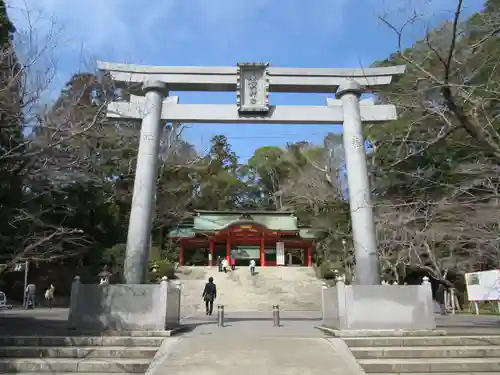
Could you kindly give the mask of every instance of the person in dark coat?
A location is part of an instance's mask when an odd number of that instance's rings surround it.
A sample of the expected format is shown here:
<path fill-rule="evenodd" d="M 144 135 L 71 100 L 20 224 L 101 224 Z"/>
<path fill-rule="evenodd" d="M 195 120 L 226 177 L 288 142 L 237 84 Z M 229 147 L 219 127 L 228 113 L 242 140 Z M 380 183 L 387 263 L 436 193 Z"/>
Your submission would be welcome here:
<path fill-rule="evenodd" d="M 206 311 L 206 315 L 212 315 L 213 309 L 213 303 L 216 298 L 217 294 L 216 284 L 213 281 L 213 277 L 209 277 L 208 281 L 205 286 L 204 289 L 202 296 L 205 302 Z"/>
<path fill-rule="evenodd" d="M 446 315 L 445 298 L 446 286 L 444 282 L 445 281 L 441 281 L 437 289 L 436 294 L 436 301 L 439 303 L 441 315 Z"/>

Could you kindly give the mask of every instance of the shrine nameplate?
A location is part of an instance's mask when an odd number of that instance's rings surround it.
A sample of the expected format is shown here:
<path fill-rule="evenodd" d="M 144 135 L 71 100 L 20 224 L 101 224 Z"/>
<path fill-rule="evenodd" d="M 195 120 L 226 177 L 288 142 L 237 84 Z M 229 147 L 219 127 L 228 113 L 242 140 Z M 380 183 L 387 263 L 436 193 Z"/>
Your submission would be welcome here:
<path fill-rule="evenodd" d="M 239 63 L 237 66 L 238 77 L 237 86 L 237 101 L 238 111 L 241 113 L 265 113 L 269 111 L 269 94 L 268 63 Z"/>

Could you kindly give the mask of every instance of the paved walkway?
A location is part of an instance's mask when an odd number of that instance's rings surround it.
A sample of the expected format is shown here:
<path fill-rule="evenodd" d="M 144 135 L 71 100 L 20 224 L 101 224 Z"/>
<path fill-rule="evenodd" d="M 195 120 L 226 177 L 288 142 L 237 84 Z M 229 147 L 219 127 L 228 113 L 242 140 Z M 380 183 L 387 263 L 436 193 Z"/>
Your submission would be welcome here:
<path fill-rule="evenodd" d="M 233 336 L 216 335 L 212 336 L 174 338 L 165 341 L 163 347 L 163 358 L 159 359 L 155 369 L 155 373 L 174 375 L 180 374 L 187 375 L 245 375 L 265 374 L 286 375 L 322 375 L 326 374 L 337 375 L 356 375 L 363 374 L 357 364 L 345 360 L 344 350 L 341 339 L 309 338 L 269 337 L 245 336 L 241 337 Z"/>
<path fill-rule="evenodd" d="M 273 327 L 272 312 L 233 312 L 229 311 L 225 313 L 224 327 L 217 327 L 217 313 L 211 316 L 207 316 L 201 312 L 196 313 L 183 319 L 182 323 L 188 326 L 188 331 L 182 336 L 192 337 L 212 335 L 237 336 L 281 337 L 324 337 L 324 333 L 314 327 L 321 323 L 321 314 L 318 312 L 281 312 L 280 317 L 280 327 Z"/>
<path fill-rule="evenodd" d="M 209 316 L 199 312 L 185 318 L 182 323 L 188 326 L 188 331 L 180 337 L 172 339 L 166 342 L 167 349 L 163 349 L 163 360 L 158 364 L 160 373 L 176 374 L 219 375 L 228 375 L 236 372 L 240 375 L 271 374 L 299 374 L 303 375 L 330 374 L 355 375 L 362 374 L 358 365 L 347 360 L 351 356 L 346 355 L 343 340 L 326 338 L 324 333 L 314 327 L 321 322 L 321 314 L 317 312 L 281 312 L 281 327 L 273 327 L 272 312 L 256 312 L 226 311 L 224 327 L 218 327 L 216 314 Z"/>
<path fill-rule="evenodd" d="M 457 314 L 455 315 L 450 315 L 444 316 L 436 315 L 436 323 L 438 328 L 446 330 L 448 334 L 453 335 L 500 335 L 500 315 L 484 315 L 462 314 Z"/>

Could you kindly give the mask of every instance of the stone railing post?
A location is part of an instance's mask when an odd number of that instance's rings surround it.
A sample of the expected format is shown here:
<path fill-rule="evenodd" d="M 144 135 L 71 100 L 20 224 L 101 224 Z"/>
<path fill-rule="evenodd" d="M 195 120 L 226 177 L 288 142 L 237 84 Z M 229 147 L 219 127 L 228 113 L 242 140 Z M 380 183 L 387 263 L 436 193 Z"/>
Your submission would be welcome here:
<path fill-rule="evenodd" d="M 425 276 L 424 276 L 422 280 L 422 284 L 421 285 L 423 289 L 423 291 L 427 297 L 426 300 L 426 304 L 431 311 L 433 315 L 434 311 L 434 305 L 433 301 L 432 288 L 429 277 Z"/>
<path fill-rule="evenodd" d="M 160 295 L 158 301 L 159 302 L 158 307 L 160 310 L 155 312 L 161 316 L 161 322 L 157 328 L 161 330 L 165 330 L 169 328 L 169 289 L 168 280 L 166 276 L 163 276 L 159 284 L 160 292 L 159 290 Z"/>
<path fill-rule="evenodd" d="M 348 329 L 348 320 L 347 322 L 348 316 L 347 306 L 346 289 L 345 281 L 342 276 L 338 276 L 336 280 L 336 284 L 335 286 L 337 293 L 338 308 L 339 324 L 339 329 Z"/>
<path fill-rule="evenodd" d="M 78 322 L 78 306 L 80 286 L 81 285 L 80 280 L 80 276 L 75 276 L 72 282 L 70 300 L 68 320 L 68 324 L 70 329 L 76 329 Z"/>
<path fill-rule="evenodd" d="M 177 324 L 180 324 L 181 313 L 182 293 L 183 286 L 181 282 L 178 280 L 174 281 L 171 283 L 175 286 L 176 290 L 176 316 Z"/>
<path fill-rule="evenodd" d="M 166 83 L 158 81 L 151 81 L 143 85 L 146 101 L 141 128 L 133 192 L 132 204 L 129 222 L 125 263 L 124 268 L 124 276 L 126 284 L 138 284 L 145 283 L 147 275 L 149 252 L 154 201 L 155 199 L 158 159 L 161 137 L 163 130 L 161 123 L 161 119 L 163 99 L 168 95 Z"/>
<path fill-rule="evenodd" d="M 353 80 L 346 80 L 337 90 L 336 97 L 341 100 L 343 109 L 343 144 L 345 152 L 345 162 L 347 174 L 349 202 L 357 272 L 357 285 L 380 285 L 380 279 L 373 211 L 371 200 L 371 192 L 366 157 L 365 145 L 360 110 L 360 98 L 362 90 L 359 84 Z"/>
<path fill-rule="evenodd" d="M 425 276 L 422 279 L 422 285 L 426 286 L 427 287 L 432 291 L 429 277 Z"/>
<path fill-rule="evenodd" d="M 326 315 L 325 312 L 325 292 L 329 287 L 327 283 L 326 282 L 322 282 L 321 289 L 321 297 L 322 315 L 322 319 L 323 321 Z"/>
<path fill-rule="evenodd" d="M 458 310 L 456 303 L 456 292 L 454 288 L 450 288 L 450 306 L 453 316 L 456 312 L 456 310 Z"/>

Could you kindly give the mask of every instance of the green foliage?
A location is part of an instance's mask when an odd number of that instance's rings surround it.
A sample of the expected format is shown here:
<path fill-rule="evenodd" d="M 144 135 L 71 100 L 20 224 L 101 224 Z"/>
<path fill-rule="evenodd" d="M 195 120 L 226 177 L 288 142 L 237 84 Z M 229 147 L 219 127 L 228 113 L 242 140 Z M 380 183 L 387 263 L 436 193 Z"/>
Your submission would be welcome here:
<path fill-rule="evenodd" d="M 4 46 L 3 45 L 9 41 L 12 35 L 16 30 L 13 24 L 8 17 L 6 9 L 6 5 L 4 0 L 0 0 L 0 45 Z"/>
<path fill-rule="evenodd" d="M 159 260 L 154 262 L 151 262 L 150 266 L 150 270 L 148 274 L 148 278 L 149 282 L 154 283 L 160 281 L 162 277 L 166 276 L 168 279 L 172 279 L 176 278 L 175 271 L 175 265 L 167 260 Z M 158 266 L 155 273 L 154 266 Z"/>
<path fill-rule="evenodd" d="M 126 246 L 124 243 L 120 243 L 113 246 L 109 248 L 104 249 L 99 263 L 105 264 L 114 269 L 118 268 L 118 269 L 122 270 L 124 265 L 125 259 Z"/>
<path fill-rule="evenodd" d="M 337 273 L 335 273 L 335 270 L 332 265 L 329 261 L 324 261 L 320 264 L 319 269 L 319 274 L 322 279 L 329 280 L 335 280 Z"/>

